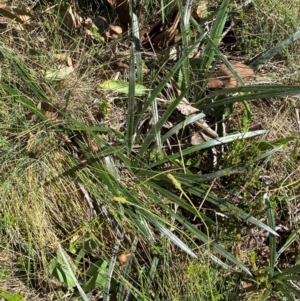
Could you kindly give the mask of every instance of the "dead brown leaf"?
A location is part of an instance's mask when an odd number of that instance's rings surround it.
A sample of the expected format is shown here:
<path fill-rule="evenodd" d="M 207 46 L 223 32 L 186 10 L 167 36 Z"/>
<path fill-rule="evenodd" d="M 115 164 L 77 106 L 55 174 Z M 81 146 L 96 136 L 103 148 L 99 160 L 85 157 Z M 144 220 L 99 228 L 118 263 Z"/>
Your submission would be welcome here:
<path fill-rule="evenodd" d="M 179 23 L 180 19 L 180 13 L 178 12 L 172 25 L 169 29 L 165 30 L 160 22 L 154 25 L 150 31 L 145 34 L 143 39 L 142 41 L 142 45 L 145 50 L 155 50 L 161 48 L 167 47 L 175 43 L 175 33 Z"/>
<path fill-rule="evenodd" d="M 67 29 L 71 32 L 80 27 L 83 21 L 83 18 L 77 13 L 75 9 L 74 10 L 71 4 L 67 9 L 60 12 L 63 24 Z"/>
<path fill-rule="evenodd" d="M 190 104 L 182 101 L 182 102 L 179 103 L 176 107 L 182 114 L 186 116 L 199 112 L 199 109 L 198 109 L 194 107 Z"/>
<path fill-rule="evenodd" d="M 49 119 L 55 123 L 61 122 L 63 120 L 63 116 L 62 115 L 57 108 L 52 105 L 51 103 L 47 102 L 42 102 L 41 104 L 41 108 L 42 110 Z"/>
<path fill-rule="evenodd" d="M 99 32 L 104 38 L 107 41 L 117 39 L 123 33 L 123 29 L 119 26 L 117 26 L 109 24 L 105 18 L 101 16 L 99 16 L 95 19 L 94 23 L 97 28 Z"/>
<path fill-rule="evenodd" d="M 206 140 L 204 140 L 202 136 L 197 132 L 194 132 L 191 137 L 191 145 L 198 145 L 204 142 L 206 142 Z"/>
<path fill-rule="evenodd" d="M 13 21 L 12 22 L 13 27 L 17 30 L 32 29 L 33 25 L 31 24 L 30 23 L 31 19 L 31 15 L 30 11 L 25 9 L 23 10 L 13 10 L 8 7 L 4 8 L 0 7 L 0 16 L 4 17 L 0 19 L 0 24 L 6 24 L 8 19 L 9 20 Z"/>
<path fill-rule="evenodd" d="M 212 75 L 208 82 L 208 88 L 212 89 L 221 88 L 230 88 L 239 87 L 240 85 L 236 78 L 234 76 L 231 72 L 226 66 L 225 64 L 222 64 L 219 70 L 215 71 Z M 230 61 L 230 62 L 232 66 L 235 70 L 245 82 L 249 82 L 249 81 L 254 74 L 254 71 L 248 66 L 240 62 L 234 61 Z"/>

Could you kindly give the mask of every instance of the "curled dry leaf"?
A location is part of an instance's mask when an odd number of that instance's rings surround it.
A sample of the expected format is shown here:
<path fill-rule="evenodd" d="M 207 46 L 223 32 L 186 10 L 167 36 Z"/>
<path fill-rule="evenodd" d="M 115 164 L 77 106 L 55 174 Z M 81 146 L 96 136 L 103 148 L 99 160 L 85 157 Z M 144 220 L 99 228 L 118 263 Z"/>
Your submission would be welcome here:
<path fill-rule="evenodd" d="M 0 7 L 0 24 L 6 24 L 9 19 L 13 22 L 12 23 L 13 27 L 17 30 L 32 29 L 34 25 L 30 24 L 31 18 L 31 13 L 29 10 L 25 9 L 24 10 L 18 9 L 13 10 L 8 8 L 7 6 L 2 7 L 4 8 Z"/>
<path fill-rule="evenodd" d="M 109 24 L 105 18 L 101 16 L 99 16 L 95 19 L 94 23 L 97 28 L 99 32 L 105 39 L 106 40 L 111 40 L 119 38 L 119 36 L 123 33 L 123 29 L 119 26 L 117 26 Z"/>
<path fill-rule="evenodd" d="M 174 127 L 173 123 L 169 121 L 167 121 L 163 124 L 163 128 L 168 129 L 170 129 Z M 155 124 L 154 118 L 150 118 L 149 121 L 149 125 L 150 127 L 154 127 L 156 123 Z M 159 117 L 160 119 L 160 116 Z"/>
<path fill-rule="evenodd" d="M 191 137 L 191 145 L 198 145 L 204 142 L 205 142 L 205 141 L 201 135 L 197 132 L 194 132 Z"/>
<path fill-rule="evenodd" d="M 56 123 L 59 122 L 60 122 L 63 120 L 63 116 L 62 115 L 57 108 L 50 103 L 48 102 L 42 102 L 41 105 L 41 109 L 50 120 Z"/>
<path fill-rule="evenodd" d="M 117 257 L 117 261 L 121 264 L 125 264 L 128 260 L 131 255 L 132 257 L 132 254 L 130 253 L 128 254 L 124 253 L 122 254 Z"/>
<path fill-rule="evenodd" d="M 73 9 L 71 5 L 70 5 L 67 10 L 62 11 L 60 12 L 63 24 L 69 31 L 73 31 L 81 26 L 81 24 L 83 20 L 81 16 Z"/>
<path fill-rule="evenodd" d="M 180 19 L 180 13 L 178 12 L 172 25 L 169 29 L 165 30 L 164 29 L 161 23 L 154 25 L 150 31 L 144 35 L 144 37 L 142 41 L 142 45 L 145 50 L 150 50 L 154 49 L 154 50 L 168 46 L 174 44 L 176 39 L 179 39 L 175 35 L 176 30 L 178 26 Z"/>
<path fill-rule="evenodd" d="M 176 107 L 182 114 L 186 116 L 189 115 L 199 112 L 199 110 L 191 105 L 191 104 L 181 101 Z"/>
<path fill-rule="evenodd" d="M 234 76 L 231 72 L 226 66 L 225 64 L 222 64 L 219 70 L 215 71 L 212 75 L 208 82 L 208 88 L 212 89 L 221 88 L 230 88 L 239 87 L 240 85 L 236 78 Z M 230 61 L 230 62 L 232 66 L 235 70 L 245 82 L 248 82 L 254 74 L 254 71 L 248 66 L 242 63 L 235 61 Z"/>

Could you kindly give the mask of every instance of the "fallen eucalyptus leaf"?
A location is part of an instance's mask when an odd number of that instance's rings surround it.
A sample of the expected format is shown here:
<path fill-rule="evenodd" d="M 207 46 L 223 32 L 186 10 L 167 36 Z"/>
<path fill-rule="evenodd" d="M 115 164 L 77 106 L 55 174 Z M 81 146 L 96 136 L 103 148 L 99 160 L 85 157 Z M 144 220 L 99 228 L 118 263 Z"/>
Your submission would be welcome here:
<path fill-rule="evenodd" d="M 219 70 L 215 71 L 212 75 L 208 82 L 208 88 L 213 89 L 225 87 L 226 88 L 230 88 L 239 87 L 240 85 L 236 78 L 234 76 L 231 72 L 223 63 Z M 235 70 L 245 82 L 248 82 L 253 75 L 254 75 L 254 71 L 248 66 L 242 63 L 234 61 L 230 61 L 230 62 L 232 66 Z"/>

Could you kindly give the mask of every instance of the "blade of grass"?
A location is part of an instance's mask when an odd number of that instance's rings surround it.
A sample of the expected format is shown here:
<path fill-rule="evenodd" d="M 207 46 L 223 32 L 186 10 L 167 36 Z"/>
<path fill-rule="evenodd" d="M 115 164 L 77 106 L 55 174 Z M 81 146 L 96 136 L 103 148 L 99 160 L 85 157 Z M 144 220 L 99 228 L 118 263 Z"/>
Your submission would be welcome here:
<path fill-rule="evenodd" d="M 184 233 L 190 233 L 194 235 L 207 245 L 207 247 L 211 247 L 219 254 L 229 260 L 233 263 L 238 266 L 248 274 L 251 275 L 250 271 L 243 265 L 231 254 L 225 250 L 225 249 L 215 242 L 210 240 L 208 236 L 187 221 L 187 220 L 176 213 L 167 206 L 156 196 L 152 194 L 153 199 L 155 199 L 157 204 L 159 204 L 165 212 L 167 212 L 179 222 L 185 229 Z M 151 187 L 154 187 L 160 193 L 165 196 L 170 197 L 170 199 L 176 203 L 181 205 L 182 207 L 191 211 L 187 208 L 187 204 L 183 204 L 183 201 L 174 195 L 173 196 L 166 190 L 150 182 Z M 192 207 L 193 214 L 196 214 L 196 216 L 199 216 L 199 212 L 194 212 Z M 201 216 L 207 221 L 207 217 L 204 215 Z M 223 265 L 227 265 L 226 264 L 222 262 Z M 208 220 L 208 221 L 213 223 L 212 221 Z"/>
<path fill-rule="evenodd" d="M 135 48 L 134 50 L 136 65 L 137 82 L 141 85 L 143 81 L 142 66 L 141 50 L 140 39 L 139 26 L 136 7 L 136 2 L 135 0 L 131 0 L 131 9 L 132 29 L 132 33 L 134 41 Z"/>
<path fill-rule="evenodd" d="M 211 39 L 215 45 L 219 45 L 220 39 L 222 35 L 227 17 L 227 9 L 230 2 L 230 0 L 223 0 L 221 5 L 216 16 L 216 18 L 213 24 L 210 34 L 208 35 Z M 205 48 L 204 50 L 203 57 L 201 60 L 200 67 L 200 71 L 206 73 L 208 72 L 211 65 L 215 57 L 216 52 L 215 47 L 212 47 L 212 45 L 208 43 Z"/>
<path fill-rule="evenodd" d="M 129 80 L 129 87 L 128 108 L 127 112 L 126 129 L 126 134 L 127 148 L 128 156 L 130 157 L 131 155 L 132 145 L 134 137 L 134 125 L 135 103 L 135 62 L 134 49 L 132 44 L 130 55 L 130 59 Z"/>
<path fill-rule="evenodd" d="M 300 265 L 297 265 L 292 267 L 286 268 L 282 271 L 280 272 L 275 272 L 274 274 L 274 278 L 282 279 L 280 278 L 284 279 L 284 277 L 291 275 L 298 275 L 300 272 Z"/>
<path fill-rule="evenodd" d="M 181 67 L 186 57 L 182 56 L 173 67 L 169 72 L 167 75 L 153 91 L 148 99 L 144 104 L 142 109 L 139 113 L 139 117 L 137 119 L 135 123 L 135 131 L 136 133 L 143 116 L 153 101 L 163 89 L 170 80 L 175 74 L 177 70 Z M 206 35 L 206 32 L 199 37 L 195 43 L 186 50 L 185 55 L 188 56 L 193 50 L 197 43 L 201 42 Z"/>
<path fill-rule="evenodd" d="M 288 238 L 284 244 L 277 253 L 276 256 L 276 261 L 277 261 L 282 253 L 293 243 L 299 238 L 300 233 L 300 229 L 296 229 L 298 230 L 293 231 L 291 235 Z"/>
<path fill-rule="evenodd" d="M 188 0 L 185 6 L 184 13 L 184 15 L 183 13 L 183 9 L 181 1 L 176 2 L 178 3 L 179 10 L 181 13 L 181 31 L 182 45 L 182 49 L 188 49 L 189 41 L 189 21 L 191 13 L 192 0 Z M 183 57 L 184 55 L 185 59 L 183 62 L 182 67 L 182 69 L 181 67 L 184 83 L 182 87 L 188 90 L 187 93 L 190 94 L 189 92 L 191 83 L 190 78 L 190 69 L 189 56 L 186 56 L 183 51 L 181 53 Z"/>
<path fill-rule="evenodd" d="M 157 99 L 154 99 L 153 103 L 152 101 L 152 109 L 154 124 L 154 128 L 156 128 L 158 126 L 159 120 L 158 112 Z M 155 133 L 156 139 L 155 137 L 157 148 L 158 155 L 162 153 L 162 147 L 161 134 L 160 130 L 156 130 Z"/>
<path fill-rule="evenodd" d="M 20 103 L 35 114 L 35 115 L 39 117 L 43 120 L 47 120 L 48 119 L 42 111 L 38 109 L 34 103 L 29 99 L 26 97 L 21 95 L 21 92 L 18 91 L 10 87 L 4 83 L 0 81 L 0 85 L 2 89 L 6 91 L 9 95 L 14 96 L 16 101 Z"/>
<path fill-rule="evenodd" d="M 181 122 L 176 125 L 165 134 L 162 136 L 161 141 L 162 144 L 169 138 L 174 134 L 188 125 L 199 120 L 204 118 L 206 114 L 200 113 L 193 116 L 188 116 L 185 120 Z"/>
<path fill-rule="evenodd" d="M 110 262 L 106 280 L 103 297 L 103 301 L 108 301 L 110 298 L 110 292 L 109 294 L 111 283 L 112 277 L 114 270 L 114 268 L 116 263 L 117 255 L 119 251 L 120 246 L 123 239 L 121 239 L 117 238 L 113 249 L 113 254 L 112 254 Z"/>
<path fill-rule="evenodd" d="M 292 285 L 287 282 L 280 281 L 280 284 L 281 288 L 285 288 L 288 292 L 293 294 L 298 298 L 300 298 L 300 290 L 296 288 Z M 295 300 L 294 298 L 293 300 Z"/>
<path fill-rule="evenodd" d="M 188 246 L 160 222 L 166 223 L 166 220 L 162 217 L 158 216 L 142 207 L 139 200 L 129 191 L 125 188 L 123 186 L 122 195 L 125 197 L 123 198 L 127 201 L 123 204 L 125 205 L 127 204 L 134 207 L 137 212 L 154 226 L 163 234 L 165 235 L 174 243 L 185 252 L 191 256 L 196 258 L 197 257 L 194 253 Z"/>
<path fill-rule="evenodd" d="M 235 134 L 220 138 L 211 140 L 191 147 L 189 147 L 183 150 L 179 153 L 176 153 L 167 157 L 167 158 L 157 161 L 149 165 L 149 168 L 154 168 L 152 167 L 158 166 L 164 163 L 180 158 L 192 153 L 196 152 L 200 150 L 212 147 L 223 144 L 229 143 L 234 141 L 238 139 L 244 139 L 254 137 L 258 135 L 262 135 L 268 131 L 263 130 L 259 130 L 259 131 L 248 132 L 243 134 Z"/>
<path fill-rule="evenodd" d="M 90 301 L 90 300 L 85 293 L 82 288 L 74 274 L 69 262 L 66 257 L 63 249 L 60 244 L 58 245 L 60 253 L 67 268 L 79 292 L 79 293 L 84 301 Z"/>
<path fill-rule="evenodd" d="M 276 238 L 274 234 L 269 233 L 269 241 L 270 257 L 269 268 L 270 266 L 271 277 L 273 277 L 276 260 Z M 267 194 L 265 194 L 264 197 L 264 201 L 266 202 L 267 210 L 267 216 L 268 226 L 275 231 L 276 227 L 275 222 L 274 211 L 272 207 L 271 203 Z"/>
<path fill-rule="evenodd" d="M 300 30 L 299 30 L 293 34 L 287 39 L 285 40 L 281 43 L 273 47 L 258 57 L 252 62 L 251 62 L 249 66 L 254 69 L 257 69 L 260 65 L 264 64 L 273 57 L 289 46 L 289 45 L 293 43 L 298 39 L 300 38 Z"/>
<path fill-rule="evenodd" d="M 149 215 L 147 217 L 152 224 L 164 235 L 169 239 L 176 245 L 179 247 L 189 255 L 194 258 L 198 258 L 196 254 L 188 247 L 173 233 L 156 219 Z"/>
<path fill-rule="evenodd" d="M 205 198 L 209 202 L 215 205 L 220 208 L 221 211 L 226 211 L 232 214 L 234 217 L 239 218 L 245 221 L 246 222 L 253 224 L 277 236 L 279 235 L 271 228 L 267 225 L 258 220 L 249 214 L 245 212 L 239 208 L 233 205 L 228 203 L 224 200 L 211 195 L 207 195 L 206 191 L 203 191 L 202 189 L 194 187 L 190 187 L 186 185 L 189 192 L 201 198 Z"/>
<path fill-rule="evenodd" d="M 205 215 L 201 213 L 200 213 L 196 210 L 188 203 L 184 200 L 180 198 L 179 197 L 168 190 L 163 188 L 160 186 L 150 181 L 149 185 L 162 195 L 164 196 L 175 204 L 186 210 L 192 214 L 196 216 L 200 215 L 202 219 L 210 225 L 215 225 L 215 222 L 213 221 Z M 167 206 L 158 198 L 154 195 L 152 193 L 148 192 L 156 202 L 158 205 L 162 206 L 163 210 L 167 212 L 172 215 L 173 214 L 173 210 L 172 210 Z"/>
<path fill-rule="evenodd" d="M 198 175 L 193 174 L 188 172 L 187 168 L 185 173 L 176 172 L 176 175 L 180 181 L 184 184 L 194 184 L 203 182 L 211 180 L 241 171 L 246 167 L 243 163 L 240 163 L 219 171 L 213 172 L 208 174 Z M 150 180 L 155 182 L 159 182 L 164 185 L 169 183 L 166 174 L 159 171 L 142 169 L 134 175 L 142 177 L 147 177 L 147 182 Z M 283 148 L 280 146 L 265 152 L 259 156 L 253 159 L 253 163 L 257 162 L 270 156 Z M 142 178 L 140 182 L 145 183 Z M 174 172 L 176 169 L 174 167 Z"/>
<path fill-rule="evenodd" d="M 29 68 L 23 63 L 9 50 L 5 48 L 4 44 L 0 43 L 0 52 L 10 63 L 13 69 L 17 72 L 20 77 L 27 85 L 38 99 L 40 100 L 49 101 L 47 96 L 44 92 L 40 85 L 38 84 L 36 80 L 31 77 L 31 73 L 32 73 L 31 69 Z"/>
<path fill-rule="evenodd" d="M 236 102 L 240 102 L 268 98 L 296 95 L 300 94 L 300 86 L 280 85 L 255 85 L 251 86 L 241 87 L 229 89 L 223 89 L 220 91 L 215 91 L 209 96 L 203 98 L 197 101 L 195 105 L 197 108 L 204 107 L 207 109 L 224 105 L 232 104 Z M 206 100 L 210 101 L 219 95 L 232 94 L 235 93 L 241 93 L 240 95 L 232 96 L 220 100 L 216 99 L 213 103 L 203 102 Z"/>
<path fill-rule="evenodd" d="M 156 133 L 160 131 L 164 124 L 168 119 L 169 117 L 173 112 L 176 107 L 179 103 L 184 97 L 187 91 L 185 90 L 177 97 L 175 101 L 171 103 L 171 104 L 164 113 L 161 117 L 157 123 L 149 132 L 146 138 L 141 147 L 137 156 L 135 165 L 137 165 L 148 149 L 154 138 Z"/>
<path fill-rule="evenodd" d="M 149 273 L 149 274 L 146 279 L 145 287 L 145 291 L 149 291 L 151 289 L 151 285 L 154 279 L 157 268 L 159 261 L 158 257 L 154 257 L 152 260 L 151 267 Z"/>

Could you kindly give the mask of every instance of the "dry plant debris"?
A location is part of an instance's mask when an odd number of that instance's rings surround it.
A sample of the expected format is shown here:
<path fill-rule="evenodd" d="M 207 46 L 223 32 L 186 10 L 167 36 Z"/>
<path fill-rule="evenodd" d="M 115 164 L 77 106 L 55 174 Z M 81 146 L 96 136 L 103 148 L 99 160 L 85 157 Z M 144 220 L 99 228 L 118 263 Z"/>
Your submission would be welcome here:
<path fill-rule="evenodd" d="M 225 64 L 222 64 L 219 70 L 215 71 L 210 78 L 208 82 L 208 88 L 212 89 L 223 88 L 232 88 L 239 87 L 240 85 L 238 81 L 227 67 Z M 249 82 L 251 78 L 254 74 L 254 71 L 248 66 L 240 62 L 234 61 L 230 61 L 230 62 L 232 66 L 245 82 Z"/>

